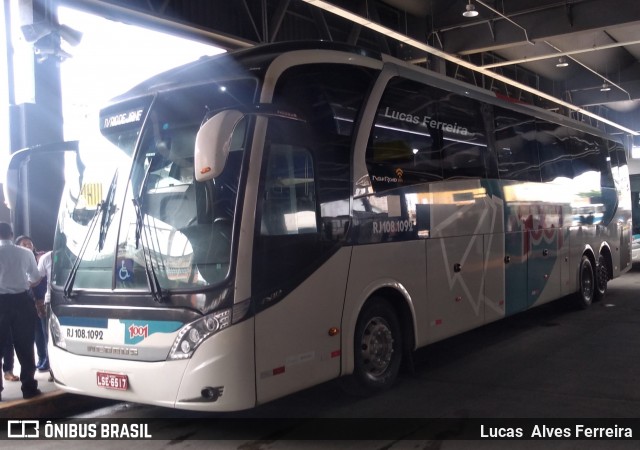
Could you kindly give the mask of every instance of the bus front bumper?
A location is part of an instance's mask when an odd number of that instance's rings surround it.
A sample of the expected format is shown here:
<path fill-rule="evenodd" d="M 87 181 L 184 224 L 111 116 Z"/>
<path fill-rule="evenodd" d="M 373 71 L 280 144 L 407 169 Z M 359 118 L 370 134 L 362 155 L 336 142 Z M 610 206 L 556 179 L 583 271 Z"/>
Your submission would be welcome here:
<path fill-rule="evenodd" d="M 228 328 L 204 341 L 196 350 L 190 359 L 150 362 L 76 355 L 49 344 L 49 359 L 57 386 L 66 392 L 122 401 L 148 404 L 165 407 L 203 411 L 234 411 L 255 407 L 255 372 L 253 352 L 253 320 L 247 320 Z M 103 387 L 106 376 L 116 381 L 110 387 Z"/>

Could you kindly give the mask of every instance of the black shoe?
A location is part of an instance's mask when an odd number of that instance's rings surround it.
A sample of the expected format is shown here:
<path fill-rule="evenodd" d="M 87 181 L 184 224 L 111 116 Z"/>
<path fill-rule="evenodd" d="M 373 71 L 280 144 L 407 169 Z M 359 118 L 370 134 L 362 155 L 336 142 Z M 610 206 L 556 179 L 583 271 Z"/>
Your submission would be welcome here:
<path fill-rule="evenodd" d="M 38 389 L 34 389 L 36 390 L 25 392 L 23 394 L 23 398 L 26 399 L 30 399 L 38 396 L 42 394 L 42 392 Z"/>

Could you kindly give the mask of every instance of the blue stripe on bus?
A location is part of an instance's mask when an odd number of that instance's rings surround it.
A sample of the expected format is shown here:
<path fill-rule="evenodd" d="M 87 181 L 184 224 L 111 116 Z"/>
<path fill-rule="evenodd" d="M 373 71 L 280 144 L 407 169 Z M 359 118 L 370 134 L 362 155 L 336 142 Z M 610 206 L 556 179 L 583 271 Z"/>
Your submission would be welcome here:
<path fill-rule="evenodd" d="M 94 328 L 108 328 L 108 318 L 91 318 L 83 317 L 67 316 L 58 317 L 59 322 L 61 326 L 91 327 Z"/>

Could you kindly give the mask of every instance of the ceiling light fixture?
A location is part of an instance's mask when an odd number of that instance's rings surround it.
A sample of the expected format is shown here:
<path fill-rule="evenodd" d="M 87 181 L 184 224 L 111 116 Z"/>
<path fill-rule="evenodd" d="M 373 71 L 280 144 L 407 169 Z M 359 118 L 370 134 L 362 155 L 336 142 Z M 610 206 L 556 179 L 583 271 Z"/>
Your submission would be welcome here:
<path fill-rule="evenodd" d="M 601 92 L 606 92 L 611 90 L 611 87 L 605 82 L 600 89 Z"/>
<path fill-rule="evenodd" d="M 569 64 L 564 57 L 560 57 L 557 63 L 556 62 L 556 67 L 560 67 L 559 68 L 563 67 L 567 67 Z"/>
<path fill-rule="evenodd" d="M 470 18 L 478 16 L 479 13 L 475 10 L 475 6 L 471 3 L 471 0 L 469 0 L 469 2 L 466 6 L 466 8 L 462 15 L 465 17 Z"/>

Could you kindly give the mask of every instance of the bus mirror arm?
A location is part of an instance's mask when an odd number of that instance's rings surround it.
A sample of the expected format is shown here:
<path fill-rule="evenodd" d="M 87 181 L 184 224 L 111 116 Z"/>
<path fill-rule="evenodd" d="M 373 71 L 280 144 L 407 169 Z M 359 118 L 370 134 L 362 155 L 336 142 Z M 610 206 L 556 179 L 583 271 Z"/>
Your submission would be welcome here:
<path fill-rule="evenodd" d="M 18 150 L 12 154 L 7 166 L 5 192 L 5 198 L 11 210 L 15 210 L 18 202 L 19 180 L 19 174 L 23 166 L 32 158 L 40 156 L 47 156 L 57 152 L 66 152 L 71 151 L 76 153 L 76 162 L 79 175 L 81 181 L 83 176 L 85 167 L 80 158 L 79 153 L 79 141 L 65 141 L 39 145 Z"/>

